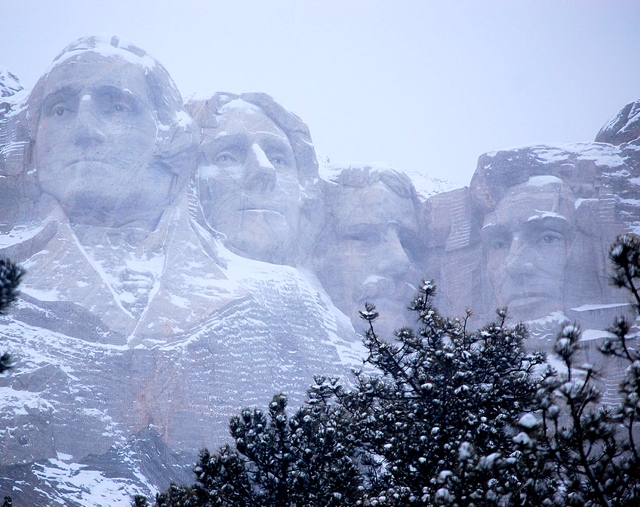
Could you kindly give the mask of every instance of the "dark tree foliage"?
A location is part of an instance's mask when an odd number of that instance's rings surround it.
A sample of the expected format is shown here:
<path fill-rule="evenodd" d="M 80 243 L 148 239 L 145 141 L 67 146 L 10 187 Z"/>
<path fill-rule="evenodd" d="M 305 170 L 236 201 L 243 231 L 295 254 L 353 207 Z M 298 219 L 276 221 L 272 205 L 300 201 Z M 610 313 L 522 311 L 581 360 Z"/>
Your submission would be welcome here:
<path fill-rule="evenodd" d="M 633 324 L 626 318 L 620 316 L 608 330 L 614 337 L 604 343 L 601 352 L 606 355 L 621 358 L 629 363 L 625 378 L 620 387 L 621 402 L 616 406 L 602 406 L 601 395 L 594 382 L 597 375 L 591 364 L 577 365 L 580 357 L 580 328 L 575 325 L 566 326 L 558 336 L 555 351 L 564 365 L 564 372 L 560 373 L 547 366 L 537 397 L 540 405 L 541 423 L 539 428 L 533 428 L 537 469 L 552 477 L 555 494 L 550 495 L 542 505 L 559 506 L 609 507 L 640 506 L 640 466 L 638 440 L 638 420 L 640 416 L 640 356 L 637 346 L 637 328 L 632 334 Z M 640 271 L 640 237 L 626 233 L 618 238 L 609 252 L 614 271 L 612 282 L 619 287 L 626 288 L 633 297 L 636 310 L 640 309 L 640 299 L 637 288 Z"/>
<path fill-rule="evenodd" d="M 304 506 L 333 506 L 360 505 L 361 489 L 360 473 L 351 457 L 353 451 L 346 419 L 341 416 L 340 409 L 330 403 L 335 382 L 324 378 L 318 378 L 316 384 L 309 389 L 309 401 L 289 419 L 286 411 L 287 397 L 281 394 L 275 396 L 269 406 L 268 417 L 259 409 L 244 409 L 240 415 L 231 419 L 230 430 L 235 442 L 235 448 L 225 444 L 215 455 L 204 449 L 194 470 L 197 481 L 191 488 L 175 486 L 156 498 L 158 507 L 199 505 L 206 506 L 260 506 L 269 507 Z"/>
<path fill-rule="evenodd" d="M 159 494 L 156 497 L 156 507 L 188 507 L 207 506 L 212 504 L 207 503 L 206 495 L 203 495 L 203 492 L 191 487 L 172 484 L 167 491 Z"/>
<path fill-rule="evenodd" d="M 133 507 L 148 507 L 148 502 L 147 498 L 141 495 L 135 495 L 133 499 L 132 506 Z"/>
<path fill-rule="evenodd" d="M 15 301 L 19 294 L 17 289 L 22 277 L 25 272 L 20 266 L 7 259 L 0 259 L 0 312 L 3 314 L 10 304 Z"/>
<path fill-rule="evenodd" d="M 0 259 L 0 314 L 4 314 L 10 305 L 15 301 L 19 294 L 18 287 L 25 272 L 25 270 L 8 259 Z M 11 355 L 5 351 L 0 357 L 0 374 L 5 372 L 13 367 L 13 363 Z M 4 496 L 3 507 L 10 507 L 13 505 L 11 496 Z"/>
<path fill-rule="evenodd" d="M 18 296 L 18 286 L 25 272 L 21 267 L 7 259 L 0 259 L 0 314 L 5 313 L 7 309 Z M 0 357 L 0 373 L 4 372 L 12 367 L 12 360 L 11 355 L 5 352 Z"/>
<path fill-rule="evenodd" d="M 467 319 L 446 318 L 432 304 L 436 287 L 425 281 L 410 307 L 417 315 L 418 329 L 401 328 L 391 342 L 383 341 L 375 332 L 376 307 L 367 304 L 361 314 L 369 327 L 363 340 L 368 350 L 364 371 L 355 372 L 354 386 L 346 388 L 333 379 L 318 377 L 309 391 L 309 400 L 291 417 L 287 416 L 285 395 L 274 396 L 267 415 L 256 409 L 245 409 L 229 423 L 235 446 L 226 445 L 213 455 L 204 449 L 195 470 L 197 481 L 193 486 L 173 486 L 157 497 L 157 506 L 286 507 L 364 506 L 539 507 L 636 507 L 640 505 L 640 355 L 636 322 L 620 316 L 608 330 L 613 337 L 600 348 L 603 354 L 629 363 L 617 406 L 603 406 L 593 366 L 581 363 L 581 333 L 578 325 L 568 325 L 559 333 L 554 351 L 563 365 L 559 373 L 540 354 L 527 354 L 522 347 L 528 332 L 523 325 L 506 326 L 507 310 L 497 310 L 497 320 L 472 333 L 467 328 Z M 625 234 L 617 239 L 609 252 L 614 271 L 611 282 L 631 293 L 636 311 L 640 313 L 640 237 Z"/>
<path fill-rule="evenodd" d="M 467 331 L 467 319 L 452 319 L 442 316 L 431 303 L 436 289 L 430 282 L 425 282 L 410 308 L 417 314 L 420 326 L 417 332 L 405 327 L 396 332 L 396 341 L 382 341 L 373 329 L 377 313 L 372 305 L 367 305 L 361 316 L 370 323 L 364 339 L 369 352 L 366 361 L 379 369 L 383 374 L 366 375 L 358 372 L 356 390 L 339 398 L 353 419 L 353 429 L 359 443 L 368 452 L 370 468 L 368 494 L 372 505 L 494 505 L 518 504 L 525 488 L 527 470 L 521 467 L 518 424 L 522 415 L 532 410 L 536 385 L 533 373 L 536 366 L 544 362 L 544 357 L 538 354 L 526 354 L 521 346 L 527 332 L 524 326 L 506 327 L 506 311 L 500 310 L 496 321 L 475 332 Z"/>

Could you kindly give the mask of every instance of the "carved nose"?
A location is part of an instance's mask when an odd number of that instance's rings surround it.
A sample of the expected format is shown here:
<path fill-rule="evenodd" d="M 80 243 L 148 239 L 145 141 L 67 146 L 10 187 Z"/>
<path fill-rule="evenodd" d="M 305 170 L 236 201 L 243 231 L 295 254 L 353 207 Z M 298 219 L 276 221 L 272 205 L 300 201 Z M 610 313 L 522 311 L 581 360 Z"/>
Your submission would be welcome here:
<path fill-rule="evenodd" d="M 89 104 L 85 104 L 85 101 L 81 101 L 77 113 L 75 128 L 75 143 L 77 146 L 84 147 L 104 142 L 106 137 L 99 119 Z"/>
<path fill-rule="evenodd" d="M 514 238 L 509 248 L 509 251 L 505 259 L 505 267 L 507 272 L 512 278 L 516 278 L 535 274 L 536 268 L 528 251 L 529 245 L 517 238 Z"/>
<path fill-rule="evenodd" d="M 245 167 L 244 183 L 246 189 L 257 191 L 274 191 L 277 179 L 276 171 L 264 152 L 257 144 L 254 144 L 250 152 L 247 157 L 247 161 Z"/>
<path fill-rule="evenodd" d="M 394 222 L 389 222 L 383 243 L 384 247 L 383 258 L 378 266 L 378 274 L 388 277 L 398 278 L 405 274 L 409 269 L 411 265 L 410 261 L 398 237 L 398 224 Z"/>

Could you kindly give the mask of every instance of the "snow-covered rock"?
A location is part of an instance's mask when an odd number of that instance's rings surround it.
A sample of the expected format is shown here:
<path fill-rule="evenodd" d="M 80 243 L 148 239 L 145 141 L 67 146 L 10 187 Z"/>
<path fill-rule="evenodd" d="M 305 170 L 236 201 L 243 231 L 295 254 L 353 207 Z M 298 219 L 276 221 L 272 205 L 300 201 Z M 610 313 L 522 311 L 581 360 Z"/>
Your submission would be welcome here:
<path fill-rule="evenodd" d="M 383 164 L 318 162 L 307 126 L 264 93 L 204 95 L 185 105 L 167 71 L 145 51 L 115 36 L 79 38 L 62 52 L 28 95 L 8 70 L 0 73 L 0 253 L 27 267 L 20 300 L 0 322 L 3 345 L 17 360 L 16 369 L 0 379 L 0 494 L 11 494 L 25 504 L 128 505 L 134 493 L 152 494 L 172 480 L 188 481 L 188 464 L 203 446 L 214 448 L 227 438 L 227 420 L 245 406 L 266 406 L 274 393 L 287 392 L 292 407 L 301 402 L 315 374 L 338 376 L 361 364 L 364 353 L 357 331 L 365 328 L 359 316 L 365 302 L 375 303 L 381 316 L 373 325 L 385 337 L 401 325 L 415 325 L 415 318 L 406 308 L 423 278 L 434 279 L 440 290 L 436 303 L 448 314 L 461 315 L 468 306 L 478 314 L 468 325 L 483 325 L 497 306 L 509 306 L 512 316 L 529 321 L 532 347 L 550 351 L 556 330 L 577 320 L 583 326 L 584 361 L 604 373 L 605 383 L 619 381 L 617 365 L 599 363 L 595 353 L 613 316 L 628 309 L 627 300 L 607 283 L 607 250 L 618 232 L 640 232 L 640 151 L 637 133 L 638 103 L 629 104 L 601 131 L 595 143 L 525 146 L 481 155 L 471 185 L 462 188 L 419 172 L 403 172 Z M 520 424 L 530 429 L 533 420 L 523 419 Z"/>
<path fill-rule="evenodd" d="M 4 467 L 0 487 L 9 494 L 21 469 L 29 478 L 31 489 L 65 491 L 63 502 L 72 505 L 84 491 L 87 499 L 100 490 L 116 491 L 123 479 L 128 493 L 163 487 L 172 476 L 171 467 L 150 474 L 140 465 L 122 466 L 122 460 L 133 459 L 131 449 L 152 430 L 167 448 L 195 456 L 203 446 L 216 447 L 228 438 L 228 419 L 245 406 L 265 406 L 276 392 L 287 392 L 292 406 L 302 402 L 315 374 L 345 376 L 363 357 L 362 345 L 349 320 L 334 305 L 312 272 L 240 256 L 227 249 L 223 236 L 206 222 L 193 176 L 198 162 L 199 130 L 183 108 L 181 96 L 163 67 L 142 50 L 115 37 L 88 37 L 71 44 L 57 58 L 22 105 L 1 123 L 3 163 L 0 173 L 0 193 L 7 196 L 0 204 L 0 254 L 26 266 L 21 299 L 1 321 L 5 347 L 18 360 L 15 372 L 0 378 L 0 464 Z M 93 456 L 105 456 L 98 467 Z"/>

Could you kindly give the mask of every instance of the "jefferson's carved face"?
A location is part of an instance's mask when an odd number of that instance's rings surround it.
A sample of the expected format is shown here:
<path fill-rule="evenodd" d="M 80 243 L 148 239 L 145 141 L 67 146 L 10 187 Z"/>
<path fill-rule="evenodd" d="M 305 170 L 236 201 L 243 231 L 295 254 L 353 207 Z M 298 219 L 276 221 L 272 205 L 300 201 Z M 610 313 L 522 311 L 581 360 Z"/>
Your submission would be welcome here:
<path fill-rule="evenodd" d="M 276 263 L 288 263 L 292 254 L 299 211 L 300 190 L 296 164 L 292 147 L 286 134 L 257 107 L 241 100 L 234 100 L 222 108 L 217 127 L 205 133 L 202 147 L 204 160 L 199 169 L 200 195 L 205 216 L 210 225 L 227 236 L 227 245 L 239 254 L 251 258 Z"/>
<path fill-rule="evenodd" d="M 568 251 L 573 230 L 572 209 L 575 200 L 560 179 L 552 176 L 531 177 L 527 183 L 513 187 L 499 203 L 494 211 L 485 217 L 482 237 L 485 251 L 487 272 L 499 305 L 508 307 L 512 316 L 519 318 L 535 318 L 563 308 L 564 293 Z"/>
<path fill-rule="evenodd" d="M 152 164 L 157 129 L 154 110 L 144 76 L 145 68 L 116 57 L 105 57 L 93 52 L 86 52 L 53 68 L 46 81 L 35 146 L 36 164 L 41 190 L 56 198 L 72 222 L 115 227 L 132 222 L 152 223 L 170 202 L 175 177 L 160 166 Z"/>
<path fill-rule="evenodd" d="M 421 279 L 413 264 L 421 252 L 415 208 L 411 198 L 397 194 L 384 183 L 380 181 L 372 185 L 361 188 L 346 187 L 337 204 L 338 236 L 327 252 L 323 270 L 319 275 L 328 292 L 338 307 L 350 316 L 354 322 L 358 322 L 358 312 L 363 310 L 365 301 L 375 303 L 381 318 L 376 328 L 384 333 L 394 331 L 385 324 L 402 316 L 416 291 L 415 284 Z"/>

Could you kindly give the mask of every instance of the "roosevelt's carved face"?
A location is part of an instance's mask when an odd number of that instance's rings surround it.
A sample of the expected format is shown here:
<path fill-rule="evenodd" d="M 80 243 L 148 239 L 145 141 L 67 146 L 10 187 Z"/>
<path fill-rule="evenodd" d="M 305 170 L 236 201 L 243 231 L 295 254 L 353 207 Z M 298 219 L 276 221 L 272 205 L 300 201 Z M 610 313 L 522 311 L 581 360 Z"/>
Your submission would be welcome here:
<path fill-rule="evenodd" d="M 407 315 L 407 307 L 416 291 L 415 284 L 419 282 L 421 276 L 413 265 L 421 252 L 415 207 L 412 200 L 393 191 L 381 180 L 374 184 L 361 188 L 345 187 L 337 203 L 336 219 L 338 223 L 336 240 L 328 249 L 322 271 L 319 276 L 335 304 L 356 322 L 365 302 L 375 303 L 380 316 L 376 329 L 383 333 L 392 332 L 396 326 L 390 323 Z"/>
<path fill-rule="evenodd" d="M 100 56 L 96 53 L 88 52 L 55 66 L 46 80 L 35 146 L 36 166 L 42 191 L 56 198 L 72 222 L 85 224 L 115 227 L 130 223 L 138 223 L 152 229 L 164 208 L 171 202 L 175 178 L 168 170 L 152 163 L 157 130 L 154 110 L 144 76 L 145 69 L 122 58 Z"/>
<path fill-rule="evenodd" d="M 531 177 L 527 183 L 513 187 L 499 203 L 494 211 L 485 217 L 482 236 L 485 253 L 487 273 L 499 305 L 508 307 L 511 315 L 517 318 L 535 318 L 563 308 L 566 268 L 573 230 L 572 213 L 574 199 L 560 179 L 552 176 Z"/>
<path fill-rule="evenodd" d="M 217 128 L 211 129 L 203 134 L 203 162 L 199 168 L 200 196 L 205 217 L 211 226 L 227 236 L 227 245 L 240 255 L 269 262 L 285 264 L 291 262 L 299 211 L 300 190 L 296 164 L 291 144 L 286 134 L 257 107 L 241 100 L 233 100 L 221 109 Z"/>

